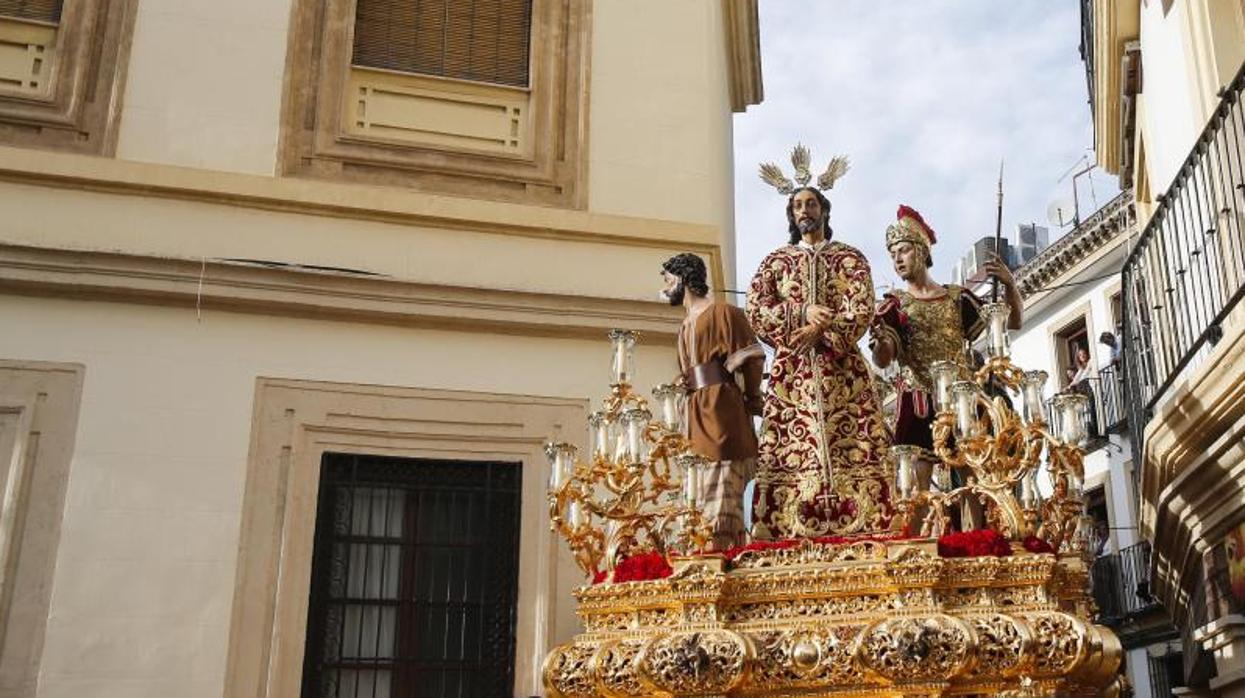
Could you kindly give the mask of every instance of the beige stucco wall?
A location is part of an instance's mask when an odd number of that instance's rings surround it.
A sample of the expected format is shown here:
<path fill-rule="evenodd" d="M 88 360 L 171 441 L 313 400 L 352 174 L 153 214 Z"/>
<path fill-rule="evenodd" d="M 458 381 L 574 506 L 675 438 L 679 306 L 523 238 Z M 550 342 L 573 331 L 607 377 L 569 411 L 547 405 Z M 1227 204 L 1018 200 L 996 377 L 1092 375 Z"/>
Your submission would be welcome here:
<path fill-rule="evenodd" d="M 590 399 L 598 405 L 609 366 L 606 343 L 457 333 L 209 312 L 199 321 L 193 308 L 169 308 L 0 296 L 0 326 L 23 329 L 5 333 L 0 352 L 6 358 L 77 362 L 85 365 L 85 384 L 41 672 L 39 697 L 137 698 L 141 696 L 218 697 L 222 691 L 256 377 L 260 376 Z M 575 630 L 569 588 L 581 581 L 559 541 L 560 572 L 554 597 L 537 599 L 520 579 L 523 614 L 544 603 L 554 610 L 554 641 L 565 640 Z M 644 390 L 670 376 L 669 353 L 643 347 L 637 354 L 639 382 Z M 519 658 L 516 695 L 536 695 L 534 657 Z M 525 464 L 524 479 L 545 479 L 544 463 Z M 522 531 L 524 536 L 550 536 L 542 521 Z M 563 437 L 583 442 L 578 426 Z M 523 506 L 541 511 L 542 503 L 525 501 Z"/>
<path fill-rule="evenodd" d="M 727 254 L 727 268 L 733 270 L 732 118 L 722 3 L 717 0 L 596 0 L 592 5 L 588 179 L 589 210 L 636 217 L 704 223 L 717 227 Z M 267 176 L 275 172 L 290 0 L 229 1 L 206 3 L 139 3 L 120 129 L 117 158 Z"/>
<path fill-rule="evenodd" d="M 290 7 L 290 0 L 214 0 L 210 2 L 138 2 L 118 140 L 117 158 L 235 172 L 270 175 L 274 172 Z"/>
<path fill-rule="evenodd" d="M 594 211 L 714 224 L 721 230 L 729 278 L 733 278 L 733 136 L 722 3 L 715 0 L 672 2 L 665 0 L 599 0 L 593 3 L 593 43 L 591 91 L 589 172 L 589 208 Z"/>
<path fill-rule="evenodd" d="M 45 247 L 102 250 L 185 258 L 241 258 L 349 268 L 417 282 L 617 298 L 652 299 L 660 285 L 657 274 L 660 262 L 692 241 L 711 241 L 716 231 L 703 228 L 676 228 L 667 231 L 673 239 L 662 240 L 661 231 L 637 221 L 604 220 L 602 234 L 624 234 L 623 226 L 654 233 L 654 238 L 643 243 L 596 238 L 577 240 L 499 230 L 501 224 L 527 219 L 529 233 L 544 221 L 552 227 L 557 215 L 530 207 L 400 193 L 351 185 L 327 186 L 345 196 L 400 206 L 414 201 L 420 210 L 455 210 L 461 217 L 452 224 L 392 223 L 328 215 L 290 213 L 180 199 L 131 196 L 0 182 L 0 205 L 8 219 L 0 231 L 5 242 Z M 594 224 L 593 217 L 574 213 L 566 222 L 569 236 Z M 208 178 L 241 182 L 245 188 L 264 184 L 245 176 L 220 174 Z M 155 181 L 167 175 L 159 168 L 137 168 Z M 98 175 L 105 179 L 117 173 L 105 167 Z M 325 190 L 319 183 L 307 183 L 310 188 Z"/>

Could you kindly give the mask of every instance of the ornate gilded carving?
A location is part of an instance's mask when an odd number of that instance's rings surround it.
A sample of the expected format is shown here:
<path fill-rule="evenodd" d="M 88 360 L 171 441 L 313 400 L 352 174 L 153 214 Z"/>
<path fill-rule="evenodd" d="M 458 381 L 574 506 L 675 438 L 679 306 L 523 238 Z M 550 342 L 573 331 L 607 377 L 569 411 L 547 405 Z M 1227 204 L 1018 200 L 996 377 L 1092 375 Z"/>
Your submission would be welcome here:
<path fill-rule="evenodd" d="M 546 687 L 551 692 L 564 698 L 594 698 L 597 694 L 595 676 L 592 664 L 592 659 L 598 648 L 596 643 L 583 642 L 564 645 L 554 649 L 546 658 L 543 669 L 543 675 Z"/>
<path fill-rule="evenodd" d="M 1035 677 L 1059 676 L 1070 672 L 1083 657 L 1086 631 L 1084 623 L 1075 617 L 1056 611 L 1020 614 L 1032 629 L 1035 639 L 1033 656 Z"/>
<path fill-rule="evenodd" d="M 1022 669 L 1033 638 L 1027 624 L 1019 619 L 996 613 L 986 616 L 975 617 L 968 620 L 976 635 L 977 641 L 975 652 L 976 660 L 968 676 L 1014 676 Z"/>
<path fill-rule="evenodd" d="M 1113 682 L 1122 652 L 1114 634 L 1068 613 L 1085 595 L 1084 563 L 1079 556 L 1034 555 L 1021 550 L 1008 557 L 939 559 L 927 540 L 881 543 L 887 553 L 830 562 L 725 570 L 718 559 L 677 561 L 674 576 L 656 581 L 597 585 L 576 590 L 580 614 L 589 633 L 551 652 L 545 668 L 551 696 L 628 696 L 667 693 L 676 697 L 713 693 L 743 696 L 820 692 L 862 696 L 973 694 L 1007 694 L 1028 678 L 1034 696 L 1060 691 L 1097 695 Z M 824 550 L 815 554 L 831 560 L 835 554 Z"/>
<path fill-rule="evenodd" d="M 853 651 L 856 637 L 864 628 L 863 624 L 812 630 L 788 630 L 761 632 L 749 634 L 758 655 L 751 676 L 751 683 L 758 688 L 822 687 L 861 684 L 869 681 L 860 665 L 855 659 Z"/>
<path fill-rule="evenodd" d="M 869 669 L 893 681 L 945 681 L 953 677 L 963 669 L 972 656 L 971 652 L 975 639 L 972 629 L 964 622 L 950 616 L 940 614 L 935 616 L 890 618 L 872 625 L 863 634 L 856 655 L 860 662 Z"/>
<path fill-rule="evenodd" d="M 638 661 L 641 671 L 647 680 L 659 689 L 678 695 L 724 694 L 732 689 L 744 678 L 749 651 L 746 641 L 734 633 L 722 629 L 702 632 L 682 633 L 659 636 L 645 646 Z"/>
<path fill-rule="evenodd" d="M 863 560 L 886 560 L 887 549 L 884 543 L 873 541 L 865 541 L 844 545 L 831 545 L 817 544 L 810 540 L 803 540 L 796 547 L 768 550 L 752 550 L 741 553 L 733 562 L 734 569 L 760 569 L 796 565 Z"/>
<path fill-rule="evenodd" d="M 636 661 L 646 641 L 639 639 L 624 639 L 624 640 L 603 644 L 594 659 L 594 670 L 597 676 L 599 689 L 606 695 L 618 698 L 626 698 L 649 695 L 649 691 L 640 678 Z"/>

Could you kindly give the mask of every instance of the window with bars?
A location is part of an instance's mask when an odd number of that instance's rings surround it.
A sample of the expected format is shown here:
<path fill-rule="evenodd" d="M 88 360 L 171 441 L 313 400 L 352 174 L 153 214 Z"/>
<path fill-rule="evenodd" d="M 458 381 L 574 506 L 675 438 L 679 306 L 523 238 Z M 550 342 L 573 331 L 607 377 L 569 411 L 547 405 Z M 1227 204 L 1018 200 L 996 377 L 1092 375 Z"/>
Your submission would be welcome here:
<path fill-rule="evenodd" d="M 358 0 L 354 28 L 353 63 L 360 66 L 522 87 L 528 86 L 531 18 L 531 0 Z"/>
<path fill-rule="evenodd" d="M 28 20 L 32 20 L 54 24 L 59 22 L 63 0 L 0 0 L 0 16 Z"/>
<path fill-rule="evenodd" d="M 516 620 L 521 464 L 423 460 L 327 453 L 322 461 L 302 695 L 306 698 L 386 698 L 506 696 L 512 695 Z"/>

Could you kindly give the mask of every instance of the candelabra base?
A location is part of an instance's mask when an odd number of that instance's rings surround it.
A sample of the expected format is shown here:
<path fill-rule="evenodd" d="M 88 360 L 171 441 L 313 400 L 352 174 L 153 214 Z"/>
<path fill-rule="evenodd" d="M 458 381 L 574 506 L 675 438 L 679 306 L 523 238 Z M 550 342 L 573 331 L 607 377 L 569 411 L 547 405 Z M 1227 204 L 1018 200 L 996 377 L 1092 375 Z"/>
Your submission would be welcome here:
<path fill-rule="evenodd" d="M 661 580 L 587 586 L 575 592 L 585 632 L 551 651 L 544 662 L 544 679 L 550 695 L 564 697 L 820 695 L 824 696 L 936 696 L 974 694 L 1016 696 L 1115 695 L 1122 650 L 1112 631 L 1092 623 L 1086 564 L 1080 556 L 1028 553 L 1018 545 L 1010 556 L 940 558 L 934 539 L 820 544 L 809 541 L 786 547 L 746 551 L 728 561 L 720 556 L 674 560 L 674 574 Z"/>

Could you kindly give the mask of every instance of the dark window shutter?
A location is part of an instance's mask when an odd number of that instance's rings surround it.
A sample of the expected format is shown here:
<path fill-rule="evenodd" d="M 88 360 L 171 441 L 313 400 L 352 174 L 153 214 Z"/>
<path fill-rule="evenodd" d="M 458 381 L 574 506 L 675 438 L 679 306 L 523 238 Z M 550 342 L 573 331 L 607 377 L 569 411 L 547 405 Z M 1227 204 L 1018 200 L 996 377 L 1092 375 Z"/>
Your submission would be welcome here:
<path fill-rule="evenodd" d="M 61 15 L 62 0 L 0 0 L 0 16 L 54 23 L 58 23 Z"/>
<path fill-rule="evenodd" d="M 531 0 L 358 0 L 354 33 L 353 61 L 355 65 L 522 87 L 528 86 Z"/>

